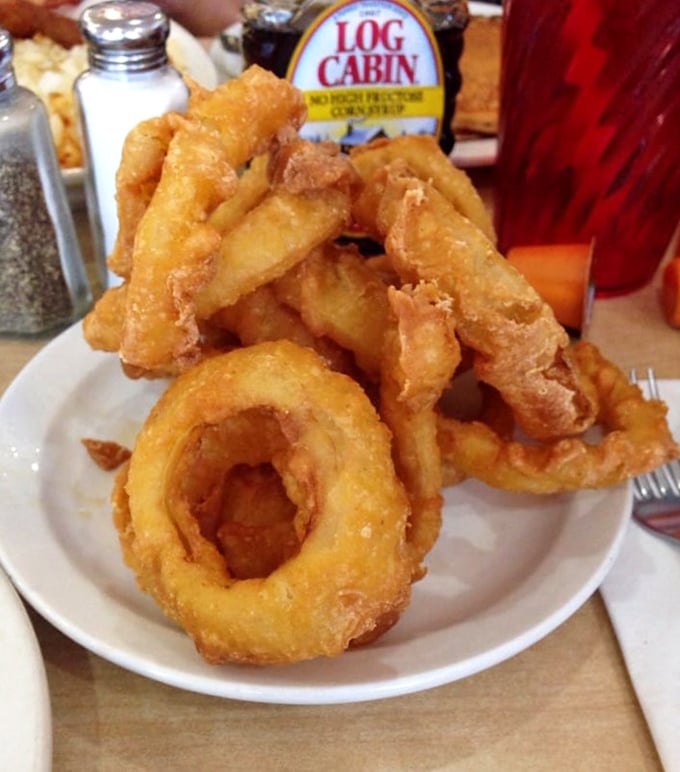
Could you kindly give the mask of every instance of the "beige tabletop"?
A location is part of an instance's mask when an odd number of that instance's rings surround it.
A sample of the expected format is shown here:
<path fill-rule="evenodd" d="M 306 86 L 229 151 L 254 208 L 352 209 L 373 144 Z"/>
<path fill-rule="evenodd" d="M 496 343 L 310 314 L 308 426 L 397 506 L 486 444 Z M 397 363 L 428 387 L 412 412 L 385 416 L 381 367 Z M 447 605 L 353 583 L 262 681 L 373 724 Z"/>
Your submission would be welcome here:
<path fill-rule="evenodd" d="M 184 691 L 135 675 L 85 650 L 31 612 L 46 665 L 52 707 L 54 770 L 371 770 L 461 770 L 476 772 L 487 770 L 617 770 L 659 770 L 661 766 L 632 688 L 601 597 L 596 593 L 568 620 L 542 640 L 511 659 L 471 677 L 420 693 L 375 702 L 330 706 L 291 706 L 238 702 Z M 628 296 L 595 302 L 590 336 L 605 354 L 625 368 L 654 365 L 663 377 L 680 377 L 680 332 L 671 329 L 662 321 L 655 284 Z M 0 341 L 0 391 L 4 389 L 29 358 L 45 343 L 4 339 Z M 473 175 L 485 191 L 492 182 L 489 171 Z"/>

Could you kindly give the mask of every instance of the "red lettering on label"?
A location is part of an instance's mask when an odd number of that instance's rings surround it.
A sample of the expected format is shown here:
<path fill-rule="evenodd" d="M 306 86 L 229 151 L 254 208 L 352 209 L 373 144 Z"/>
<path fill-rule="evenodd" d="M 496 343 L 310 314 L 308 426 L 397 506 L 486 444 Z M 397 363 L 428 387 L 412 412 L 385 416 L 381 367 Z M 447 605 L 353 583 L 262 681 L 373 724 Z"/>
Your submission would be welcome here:
<path fill-rule="evenodd" d="M 362 19 L 352 30 L 347 21 L 336 21 L 337 42 L 336 53 L 351 53 L 357 51 L 370 52 L 380 45 L 388 51 L 396 52 L 403 49 L 404 36 L 397 33 L 404 27 L 401 19 L 390 19 L 381 25 L 374 19 Z"/>
<path fill-rule="evenodd" d="M 386 22 L 383 29 L 383 43 L 386 49 L 390 51 L 401 51 L 403 48 L 404 36 L 402 35 L 393 34 L 393 28 L 396 24 L 395 34 L 397 30 L 401 30 L 403 26 L 402 20 L 398 19 L 393 19 Z"/>
<path fill-rule="evenodd" d="M 385 53 L 365 54 L 351 54 L 341 57 L 336 54 L 326 57 L 320 61 L 318 69 L 318 81 L 324 87 L 334 87 L 368 85 L 414 85 L 417 66 L 418 54 L 413 54 L 409 56 L 403 54 Z"/>
<path fill-rule="evenodd" d="M 337 37 L 337 47 L 336 49 L 337 53 L 347 53 L 351 51 L 347 44 L 346 39 L 346 34 L 348 23 L 345 21 L 339 21 L 336 23 Z"/>
<path fill-rule="evenodd" d="M 320 84 L 324 87 L 329 87 L 334 84 L 331 80 L 330 72 L 332 71 L 333 65 L 337 64 L 339 60 L 339 56 L 330 56 L 324 58 L 320 61 L 317 73 L 317 77 Z"/>

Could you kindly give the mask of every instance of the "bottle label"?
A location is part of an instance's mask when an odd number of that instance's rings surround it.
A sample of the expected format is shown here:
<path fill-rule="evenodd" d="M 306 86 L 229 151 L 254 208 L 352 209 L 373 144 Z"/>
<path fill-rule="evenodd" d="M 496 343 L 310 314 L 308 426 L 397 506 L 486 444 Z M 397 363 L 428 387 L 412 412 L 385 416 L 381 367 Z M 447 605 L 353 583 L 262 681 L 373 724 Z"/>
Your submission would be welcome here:
<path fill-rule="evenodd" d="M 317 16 L 302 36 L 289 63 L 286 77 L 304 93 L 308 111 L 307 120 L 299 133 L 310 140 L 332 140 L 346 148 L 383 136 L 393 136 L 405 133 L 440 135 L 444 111 L 445 93 L 443 69 L 439 48 L 429 23 L 416 7 L 403 0 L 341 0 Z"/>

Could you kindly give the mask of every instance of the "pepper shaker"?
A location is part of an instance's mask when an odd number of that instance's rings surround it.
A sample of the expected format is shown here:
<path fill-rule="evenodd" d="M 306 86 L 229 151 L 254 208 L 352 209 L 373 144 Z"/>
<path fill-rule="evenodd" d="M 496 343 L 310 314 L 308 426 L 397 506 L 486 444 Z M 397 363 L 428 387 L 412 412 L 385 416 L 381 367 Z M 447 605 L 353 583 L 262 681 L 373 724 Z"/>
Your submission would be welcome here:
<path fill-rule="evenodd" d="M 44 104 L 35 94 L 17 84 L 13 64 L 13 40 L 8 31 L 0 27 L 0 333 L 40 334 L 74 322 L 86 312 L 92 299 L 71 212 L 61 174 Z"/>
<path fill-rule="evenodd" d="M 88 46 L 88 69 L 77 78 L 74 88 L 84 152 L 86 173 L 85 186 L 88 209 L 100 278 L 104 287 L 120 283 L 121 279 L 106 268 L 106 259 L 112 250 L 117 236 L 118 222 L 116 199 L 116 176 L 125 139 L 129 131 L 141 121 L 172 111 L 184 111 L 187 106 L 189 91 L 180 73 L 169 63 L 166 46 L 171 24 L 167 17 L 154 3 L 129 0 L 110 0 L 87 8 L 80 17 L 80 27 Z"/>

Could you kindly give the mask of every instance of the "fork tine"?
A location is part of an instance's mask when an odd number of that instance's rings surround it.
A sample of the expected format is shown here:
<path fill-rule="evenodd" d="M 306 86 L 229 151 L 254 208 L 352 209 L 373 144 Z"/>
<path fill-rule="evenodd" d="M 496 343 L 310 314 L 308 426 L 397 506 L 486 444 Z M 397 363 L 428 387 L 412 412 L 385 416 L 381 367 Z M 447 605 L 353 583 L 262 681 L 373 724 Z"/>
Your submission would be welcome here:
<path fill-rule="evenodd" d="M 661 467 L 650 472 L 650 483 L 652 483 L 652 488 L 655 495 L 665 496 L 668 492 L 666 485 L 666 478 L 670 477 L 667 471 L 666 476 L 659 471 L 665 467 Z M 657 380 L 653 368 L 647 368 L 647 381 L 650 397 L 653 399 L 660 399 L 660 395 Z"/>
<path fill-rule="evenodd" d="M 666 495 L 667 491 L 663 484 L 659 484 L 658 476 L 654 471 L 642 474 L 634 478 L 634 495 L 637 501 L 649 501 L 662 498 Z"/>
<path fill-rule="evenodd" d="M 670 492 L 680 497 L 680 473 L 676 472 L 674 466 L 669 462 L 650 472 L 639 476 L 634 479 L 634 497 L 639 501 L 648 501 L 657 498 L 662 498 Z M 653 368 L 647 368 L 646 377 L 650 397 L 654 399 L 661 399 L 657 380 Z M 638 383 L 637 375 L 635 370 L 630 370 L 630 383 Z"/>
<path fill-rule="evenodd" d="M 680 476 L 676 470 L 677 462 L 670 462 L 661 466 L 657 471 L 657 475 L 663 477 L 665 482 L 674 494 L 680 496 Z M 655 399 L 661 399 L 657 380 L 653 369 L 648 367 L 648 381 L 650 389 L 650 395 Z"/>
<path fill-rule="evenodd" d="M 674 466 L 672 462 L 666 463 L 659 470 L 659 474 L 663 476 L 673 494 L 680 497 L 680 481 L 678 476 L 678 472 L 674 471 Z"/>

